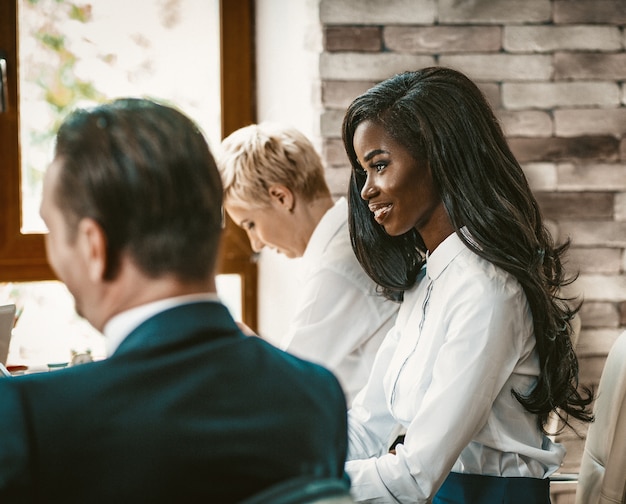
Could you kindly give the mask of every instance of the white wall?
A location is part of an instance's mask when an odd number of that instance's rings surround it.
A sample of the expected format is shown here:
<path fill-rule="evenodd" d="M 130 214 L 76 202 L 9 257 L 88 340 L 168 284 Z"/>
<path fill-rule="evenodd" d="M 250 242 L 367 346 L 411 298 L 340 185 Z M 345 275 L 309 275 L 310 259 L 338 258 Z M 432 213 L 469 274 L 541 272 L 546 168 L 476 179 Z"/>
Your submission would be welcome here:
<path fill-rule="evenodd" d="M 319 149 L 320 144 L 319 133 L 320 99 L 319 94 L 319 56 L 322 45 L 322 38 L 319 17 L 319 0 L 256 0 L 257 88 L 257 120 L 278 122 L 296 127 L 308 136 Z M 298 259 L 291 260 L 265 249 L 259 257 L 259 332 L 265 337 L 276 342 L 285 332 L 297 293 L 296 274 Z"/>

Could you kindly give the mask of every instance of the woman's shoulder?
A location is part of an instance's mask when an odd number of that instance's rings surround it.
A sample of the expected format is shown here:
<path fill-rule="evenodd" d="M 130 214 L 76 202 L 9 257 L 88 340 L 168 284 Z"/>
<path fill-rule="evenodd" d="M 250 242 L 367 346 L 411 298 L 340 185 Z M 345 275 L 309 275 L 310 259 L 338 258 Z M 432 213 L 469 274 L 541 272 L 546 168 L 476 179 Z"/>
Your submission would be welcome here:
<path fill-rule="evenodd" d="M 466 248 L 454 258 L 448 266 L 442 278 L 447 290 L 461 291 L 469 295 L 493 298 L 501 298 L 505 296 L 517 296 L 523 293 L 522 287 L 517 279 L 510 273 L 489 261 L 468 248 Z"/>

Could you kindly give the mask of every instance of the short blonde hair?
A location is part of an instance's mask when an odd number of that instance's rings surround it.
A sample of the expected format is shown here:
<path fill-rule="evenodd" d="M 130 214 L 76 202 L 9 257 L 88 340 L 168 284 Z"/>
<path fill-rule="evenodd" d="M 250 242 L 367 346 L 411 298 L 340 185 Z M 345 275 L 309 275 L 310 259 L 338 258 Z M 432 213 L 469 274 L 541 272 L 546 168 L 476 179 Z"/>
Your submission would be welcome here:
<path fill-rule="evenodd" d="M 298 195 L 309 201 L 317 197 L 331 195 L 325 179 L 322 161 L 309 139 L 297 129 L 267 122 L 263 122 L 238 129 L 222 141 L 218 158 L 218 167 L 221 174 L 224 188 L 224 198 L 238 201 L 257 208 L 262 208 L 270 205 L 269 187 L 276 184 L 284 185 Z"/>

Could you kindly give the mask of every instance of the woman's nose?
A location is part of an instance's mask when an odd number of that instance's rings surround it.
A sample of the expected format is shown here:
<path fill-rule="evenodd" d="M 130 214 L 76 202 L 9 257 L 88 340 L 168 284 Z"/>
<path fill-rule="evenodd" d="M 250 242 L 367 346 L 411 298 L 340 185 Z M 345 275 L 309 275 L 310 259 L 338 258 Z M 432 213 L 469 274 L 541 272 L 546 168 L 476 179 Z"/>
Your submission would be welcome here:
<path fill-rule="evenodd" d="M 369 176 L 361 190 L 361 195 L 362 199 L 367 200 L 371 199 L 374 194 L 376 193 L 374 185 L 371 182 Z"/>

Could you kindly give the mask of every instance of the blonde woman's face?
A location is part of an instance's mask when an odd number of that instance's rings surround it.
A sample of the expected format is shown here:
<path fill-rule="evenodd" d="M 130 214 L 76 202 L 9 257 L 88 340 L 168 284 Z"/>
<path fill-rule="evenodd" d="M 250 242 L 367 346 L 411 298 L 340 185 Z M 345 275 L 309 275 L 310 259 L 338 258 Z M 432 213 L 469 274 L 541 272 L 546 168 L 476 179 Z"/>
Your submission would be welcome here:
<path fill-rule="evenodd" d="M 304 251 L 296 238 L 295 219 L 281 207 L 273 205 L 259 209 L 238 201 L 234 202 L 225 201 L 224 207 L 230 218 L 247 233 L 253 251 L 260 252 L 265 246 L 290 258 L 301 257 Z"/>

